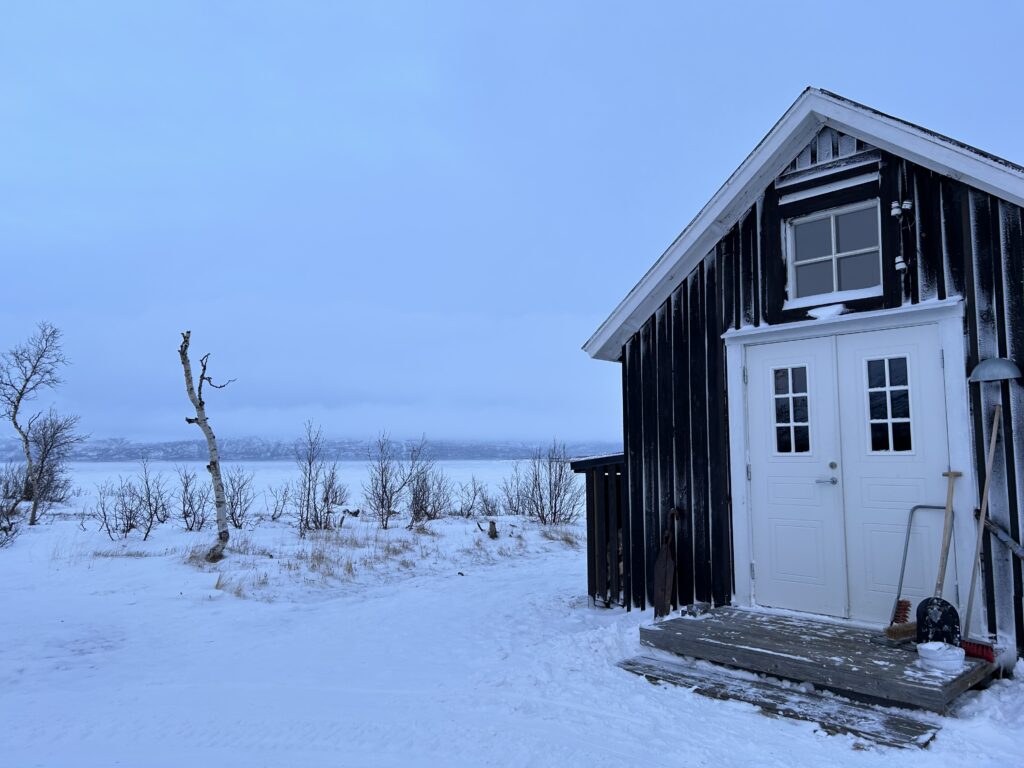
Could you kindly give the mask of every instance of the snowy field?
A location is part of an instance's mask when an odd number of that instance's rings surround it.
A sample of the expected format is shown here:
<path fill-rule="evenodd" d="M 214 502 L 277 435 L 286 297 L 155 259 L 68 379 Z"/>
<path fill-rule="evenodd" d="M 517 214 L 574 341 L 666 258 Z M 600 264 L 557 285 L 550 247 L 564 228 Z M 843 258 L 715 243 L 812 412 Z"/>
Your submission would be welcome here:
<path fill-rule="evenodd" d="M 651 615 L 587 607 L 583 526 L 546 532 L 521 518 L 498 518 L 499 539 L 490 541 L 471 519 L 433 521 L 425 532 L 378 530 L 368 516 L 347 520 L 341 531 L 300 540 L 286 523 L 270 524 L 235 534 L 226 561 L 210 567 L 194 555 L 213 540 L 213 532 L 187 533 L 168 523 L 146 541 L 115 542 L 70 515 L 27 531 L 0 555 L 0 671 L 0 766 L 432 766 L 787 766 L 1024 766 L 1024 663 L 1016 681 L 999 681 L 985 692 L 967 694 L 928 750 L 864 749 L 849 737 L 824 735 L 811 724 L 768 718 L 747 704 L 709 700 L 684 689 L 652 685 L 615 667 L 618 659 L 640 652 L 637 627 Z M 77 466 L 81 485 L 90 486 L 102 473 L 133 472 L 135 466 Z M 289 468 L 252 465 L 262 486 Z M 469 473 L 493 483 L 504 467 L 493 467 L 490 477 L 478 466 Z M 361 479 L 346 478 L 355 491 Z"/>

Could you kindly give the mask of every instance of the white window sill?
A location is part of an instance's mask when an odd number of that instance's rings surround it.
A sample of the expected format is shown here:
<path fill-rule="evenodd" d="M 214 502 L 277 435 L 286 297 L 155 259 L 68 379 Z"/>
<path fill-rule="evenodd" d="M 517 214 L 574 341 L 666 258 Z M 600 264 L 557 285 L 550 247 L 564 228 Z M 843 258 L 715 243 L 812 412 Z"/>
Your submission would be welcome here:
<path fill-rule="evenodd" d="M 874 287 L 823 294 L 819 294 L 793 299 L 787 299 L 783 305 L 783 310 L 808 308 L 851 301 L 868 298 L 879 297 L 883 295 L 882 286 Z"/>

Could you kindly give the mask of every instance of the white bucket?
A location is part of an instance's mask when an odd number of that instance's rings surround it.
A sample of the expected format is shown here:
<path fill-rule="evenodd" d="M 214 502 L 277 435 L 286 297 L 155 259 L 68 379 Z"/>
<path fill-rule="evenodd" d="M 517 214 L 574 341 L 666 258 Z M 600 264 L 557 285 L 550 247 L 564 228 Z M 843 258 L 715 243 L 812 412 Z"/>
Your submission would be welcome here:
<path fill-rule="evenodd" d="M 936 641 L 916 645 L 921 664 L 928 668 L 946 671 L 959 671 L 963 666 L 965 655 L 964 648 Z"/>

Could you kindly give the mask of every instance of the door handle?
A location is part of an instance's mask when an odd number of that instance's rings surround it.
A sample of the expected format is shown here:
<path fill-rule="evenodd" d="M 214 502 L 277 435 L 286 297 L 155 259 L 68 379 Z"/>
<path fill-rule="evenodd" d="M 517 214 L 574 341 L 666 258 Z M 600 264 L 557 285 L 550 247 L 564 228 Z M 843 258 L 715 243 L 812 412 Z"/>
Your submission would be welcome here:
<path fill-rule="evenodd" d="M 817 479 L 815 482 L 819 484 L 826 484 L 837 485 L 839 480 L 835 477 L 831 477 L 829 478 Z"/>

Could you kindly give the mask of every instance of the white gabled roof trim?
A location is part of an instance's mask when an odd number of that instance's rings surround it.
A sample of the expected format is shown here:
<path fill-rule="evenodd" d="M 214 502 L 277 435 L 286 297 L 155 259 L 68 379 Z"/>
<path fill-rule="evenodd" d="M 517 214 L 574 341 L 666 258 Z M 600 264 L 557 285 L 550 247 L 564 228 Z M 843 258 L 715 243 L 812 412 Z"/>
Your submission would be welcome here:
<path fill-rule="evenodd" d="M 613 361 L 620 359 L 621 348 L 749 208 L 801 150 L 811 141 L 824 124 L 935 172 L 946 175 L 1024 208 L 1024 169 L 966 145 L 826 91 L 808 87 L 585 344 L 583 348 L 591 357 Z"/>

